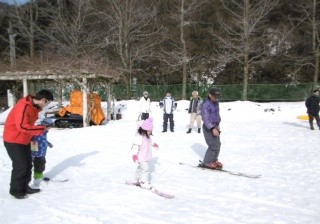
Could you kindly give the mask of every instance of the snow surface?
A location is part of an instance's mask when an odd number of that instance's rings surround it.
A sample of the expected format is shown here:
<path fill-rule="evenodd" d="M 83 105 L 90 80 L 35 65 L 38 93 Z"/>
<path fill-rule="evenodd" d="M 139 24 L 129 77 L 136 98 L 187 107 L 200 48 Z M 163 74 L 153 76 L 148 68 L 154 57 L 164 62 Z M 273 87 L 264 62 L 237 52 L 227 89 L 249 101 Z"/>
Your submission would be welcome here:
<path fill-rule="evenodd" d="M 162 133 L 162 112 L 156 102 L 152 102 L 152 115 L 155 120 L 154 139 L 159 145 L 159 151 L 153 150 L 153 162 L 151 168 L 151 182 L 159 190 L 176 195 L 173 199 L 166 199 L 134 186 L 125 185 L 125 180 L 133 180 L 136 166 L 132 161 L 130 150 L 134 135 L 137 129 L 138 101 L 121 101 L 116 104 L 122 108 L 122 119 L 108 122 L 104 125 L 75 129 L 51 129 L 47 138 L 55 147 L 48 149 L 46 175 L 54 180 L 70 179 L 64 183 L 56 182 L 42 183 L 42 191 L 23 200 L 17 200 L 8 194 L 11 169 L 11 162 L 2 143 L 0 143 L 0 178 L 2 187 L 0 189 L 0 224 L 22 223 L 42 224 L 61 223 L 65 224 L 98 223 L 127 224 L 134 223 L 141 224 L 190 223 L 245 224 L 249 223 L 284 224 L 320 224 L 320 130 L 310 131 L 308 121 L 297 120 L 296 116 L 305 114 L 304 102 L 285 103 L 221 102 L 221 136 L 222 146 L 219 160 L 224 163 L 224 169 L 262 175 L 258 180 L 180 165 L 179 162 L 196 165 L 202 159 L 207 147 L 202 133 L 198 134 L 195 127 L 191 134 L 186 134 L 189 117 L 187 110 L 189 101 L 179 101 L 174 117 L 175 121 L 175 132 Z M 3 125 L 0 125 L 0 137 L 2 141 Z"/>

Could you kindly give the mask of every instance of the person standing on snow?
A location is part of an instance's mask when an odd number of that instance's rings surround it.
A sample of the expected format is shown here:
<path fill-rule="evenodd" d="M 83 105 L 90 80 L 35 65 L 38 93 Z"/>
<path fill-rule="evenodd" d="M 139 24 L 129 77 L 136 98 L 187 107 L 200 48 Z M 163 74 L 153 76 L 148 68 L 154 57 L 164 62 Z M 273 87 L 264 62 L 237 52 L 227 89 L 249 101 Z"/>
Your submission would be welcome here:
<path fill-rule="evenodd" d="M 316 89 L 312 92 L 314 93 L 305 101 L 306 108 L 307 106 L 307 111 L 309 119 L 310 129 L 313 130 L 314 130 L 313 123 L 314 118 L 318 127 L 320 130 L 319 108 L 320 110 L 319 104 L 320 100 L 319 95 L 319 91 L 320 90 Z"/>
<path fill-rule="evenodd" d="M 199 133 L 201 133 L 201 126 L 202 122 L 201 117 L 201 112 L 200 108 L 202 103 L 202 98 L 199 96 L 198 91 L 193 91 L 192 94 L 190 101 L 188 112 L 190 115 L 190 119 L 189 130 L 185 133 L 191 133 L 192 128 L 193 128 L 195 120 L 197 122 L 198 132 Z"/>
<path fill-rule="evenodd" d="M 139 107 L 140 119 L 142 120 L 146 120 L 149 116 L 151 112 L 151 103 L 149 95 L 147 91 L 144 91 L 142 96 L 139 101 Z"/>
<path fill-rule="evenodd" d="M 170 131 L 173 132 L 174 132 L 174 124 L 173 113 L 177 106 L 177 104 L 172 96 L 170 91 L 167 91 L 166 94 L 165 98 L 161 101 L 159 103 L 161 109 L 162 107 L 164 112 L 163 119 L 163 131 L 161 132 L 167 132 L 167 129 L 168 121 L 169 119 L 170 125 Z"/>
<path fill-rule="evenodd" d="M 216 89 L 212 89 L 209 91 L 208 100 L 204 101 L 201 107 L 201 114 L 203 122 L 203 132 L 205 140 L 208 146 L 208 148 L 205 154 L 203 161 L 204 165 L 214 169 L 222 169 L 223 164 L 218 161 L 219 154 L 221 145 L 220 138 L 220 129 L 219 125 L 221 120 L 219 109 L 219 103 L 218 99 L 220 95 L 220 91 Z"/>
<path fill-rule="evenodd" d="M 4 145 L 10 158 L 12 161 L 12 167 L 10 187 L 9 193 L 17 199 L 22 199 L 27 198 L 27 194 L 31 194 L 40 192 L 40 189 L 32 189 L 29 185 L 32 174 L 32 159 L 30 142 L 33 136 L 37 136 L 42 134 L 50 128 L 43 126 L 35 126 L 35 123 L 38 118 L 38 113 L 53 100 L 53 94 L 48 90 L 41 90 L 34 96 L 28 95 L 17 102 L 10 112 L 5 122 L 3 135 Z"/>
<path fill-rule="evenodd" d="M 136 183 L 142 187 L 143 188 L 147 189 L 151 189 L 152 185 L 150 184 L 149 171 L 149 162 L 151 161 L 152 157 L 152 147 L 153 147 L 158 150 L 158 144 L 153 142 L 151 138 L 153 127 L 153 119 L 154 118 L 150 117 L 148 119 L 144 120 L 140 127 L 139 126 L 138 132 L 135 137 L 134 142 L 131 149 L 133 150 L 134 154 L 132 157 L 133 161 L 138 163 L 138 167 L 137 167 L 135 175 Z"/>
<path fill-rule="evenodd" d="M 44 178 L 44 177 L 43 173 L 45 169 L 46 159 L 47 146 L 48 147 L 52 148 L 53 146 L 47 139 L 47 135 L 48 131 L 45 131 L 45 132 L 38 136 L 34 136 L 31 141 L 31 147 L 33 162 L 34 172 L 34 176 L 33 174 L 34 179 L 32 187 L 35 188 L 39 188 L 41 182 Z M 40 125 L 48 127 L 52 127 L 54 124 L 53 120 L 50 118 L 45 118 L 41 121 Z"/>

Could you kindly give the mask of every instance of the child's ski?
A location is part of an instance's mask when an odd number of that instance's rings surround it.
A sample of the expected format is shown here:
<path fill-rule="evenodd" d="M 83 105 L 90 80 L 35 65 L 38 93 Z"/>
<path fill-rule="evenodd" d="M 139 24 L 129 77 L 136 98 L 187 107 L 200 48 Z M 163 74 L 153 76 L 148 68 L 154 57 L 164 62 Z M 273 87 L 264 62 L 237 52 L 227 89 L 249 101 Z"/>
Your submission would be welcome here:
<path fill-rule="evenodd" d="M 237 176 L 242 176 L 248 178 L 258 178 L 262 175 L 258 174 L 257 175 L 255 174 L 250 174 L 239 172 L 233 171 L 222 169 L 214 169 L 210 167 L 209 167 L 202 163 L 202 161 L 198 161 L 200 162 L 199 165 L 195 166 L 189 164 L 183 163 L 178 163 L 181 165 L 186 165 L 196 168 L 206 169 L 218 172 L 222 172 Z"/>
<path fill-rule="evenodd" d="M 128 185 L 140 187 L 141 189 L 150 190 L 151 192 L 156 194 L 162 197 L 170 199 L 174 197 L 174 195 L 171 195 L 164 192 L 160 191 L 154 187 L 153 187 L 150 189 L 146 189 L 141 187 L 139 183 L 134 182 L 130 181 L 128 181 L 124 182 Z"/>
<path fill-rule="evenodd" d="M 43 180 L 43 181 L 48 182 L 66 182 L 70 180 L 68 179 L 52 179 L 48 177 L 44 177 Z"/>

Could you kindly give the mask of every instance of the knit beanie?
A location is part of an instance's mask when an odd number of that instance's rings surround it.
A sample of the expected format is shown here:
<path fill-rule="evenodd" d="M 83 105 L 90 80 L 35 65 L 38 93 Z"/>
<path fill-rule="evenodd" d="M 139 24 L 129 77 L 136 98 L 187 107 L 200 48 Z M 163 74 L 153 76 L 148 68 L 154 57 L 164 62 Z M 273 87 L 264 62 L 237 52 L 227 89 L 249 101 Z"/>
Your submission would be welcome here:
<path fill-rule="evenodd" d="M 144 120 L 140 127 L 145 130 L 148 131 L 152 131 L 153 129 L 153 118 L 151 117 L 147 118 L 149 119 Z"/>

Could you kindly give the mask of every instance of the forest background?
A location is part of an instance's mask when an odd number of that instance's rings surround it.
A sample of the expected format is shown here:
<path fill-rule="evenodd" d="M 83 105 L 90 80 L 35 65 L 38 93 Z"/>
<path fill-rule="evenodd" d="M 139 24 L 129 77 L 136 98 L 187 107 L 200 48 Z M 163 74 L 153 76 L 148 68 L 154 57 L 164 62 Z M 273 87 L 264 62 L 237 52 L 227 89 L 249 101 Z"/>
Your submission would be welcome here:
<path fill-rule="evenodd" d="M 149 0 L 31 0 L 24 4 L 9 5 L 0 0 L 0 73 L 28 71 L 50 71 L 77 74 L 87 71 L 94 73 L 106 73 L 114 78 L 108 81 L 114 85 L 125 84 L 126 97 L 131 98 L 133 85 L 139 84 L 148 85 L 168 85 L 181 84 L 181 94 L 178 99 L 187 99 L 187 85 L 242 85 L 242 100 L 248 100 L 248 84 L 273 84 L 296 85 L 303 83 L 312 83 L 312 88 L 318 88 L 319 72 L 320 43 L 319 32 L 320 24 L 319 1 L 315 0 Z M 0 81 L 1 88 L 0 95 L 5 95 L 8 88 L 18 90 L 21 86 L 21 82 L 11 81 Z"/>

